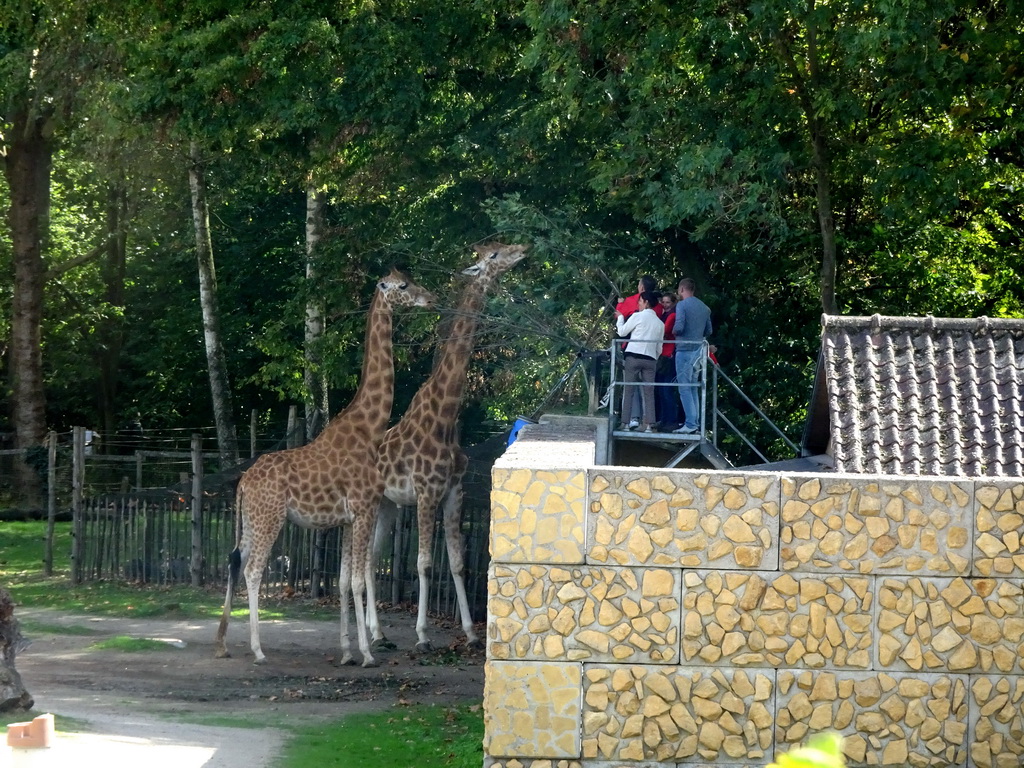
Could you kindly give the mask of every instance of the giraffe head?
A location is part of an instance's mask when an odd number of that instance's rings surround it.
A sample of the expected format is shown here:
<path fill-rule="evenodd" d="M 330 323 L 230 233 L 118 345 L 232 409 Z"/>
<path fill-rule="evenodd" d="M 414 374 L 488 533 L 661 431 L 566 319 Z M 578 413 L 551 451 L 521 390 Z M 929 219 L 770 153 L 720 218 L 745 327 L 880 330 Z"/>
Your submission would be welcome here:
<path fill-rule="evenodd" d="M 479 256 L 477 262 L 464 270 L 462 274 L 488 281 L 495 279 L 523 259 L 528 246 L 519 244 L 507 245 L 495 242 L 491 242 L 480 245 L 475 245 L 474 249 Z"/>
<path fill-rule="evenodd" d="M 388 275 L 378 282 L 377 289 L 381 297 L 392 308 L 401 306 L 432 307 L 436 301 L 436 296 L 432 293 L 414 282 L 406 273 L 393 268 Z"/>

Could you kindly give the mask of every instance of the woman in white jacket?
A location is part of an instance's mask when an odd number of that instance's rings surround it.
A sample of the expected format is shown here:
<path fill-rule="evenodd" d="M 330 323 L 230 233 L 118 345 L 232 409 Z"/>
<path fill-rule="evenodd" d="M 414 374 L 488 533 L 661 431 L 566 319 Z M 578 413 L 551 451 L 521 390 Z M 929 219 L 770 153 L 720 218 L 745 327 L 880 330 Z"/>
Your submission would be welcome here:
<path fill-rule="evenodd" d="M 663 343 L 664 324 L 655 311 L 659 298 L 657 292 L 647 291 L 640 294 L 638 301 L 638 310 L 626 319 L 617 310 L 616 315 L 617 334 L 621 338 L 629 337 L 624 354 L 624 380 L 620 429 L 637 429 L 641 424 L 632 413 L 634 386 L 641 384 L 644 432 L 653 432 L 655 415 L 654 383 L 658 357 Z"/>

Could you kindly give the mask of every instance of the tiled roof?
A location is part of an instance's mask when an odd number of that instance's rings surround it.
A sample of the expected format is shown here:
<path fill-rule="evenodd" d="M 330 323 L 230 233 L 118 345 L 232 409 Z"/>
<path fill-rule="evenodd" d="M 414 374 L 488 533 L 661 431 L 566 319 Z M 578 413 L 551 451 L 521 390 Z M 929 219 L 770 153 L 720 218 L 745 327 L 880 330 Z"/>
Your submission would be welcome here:
<path fill-rule="evenodd" d="M 820 397 L 826 384 L 831 451 L 837 472 L 974 477 L 1022 477 L 1024 468 L 1024 320 L 893 317 L 865 317 L 824 316 L 821 354 L 816 391 Z"/>

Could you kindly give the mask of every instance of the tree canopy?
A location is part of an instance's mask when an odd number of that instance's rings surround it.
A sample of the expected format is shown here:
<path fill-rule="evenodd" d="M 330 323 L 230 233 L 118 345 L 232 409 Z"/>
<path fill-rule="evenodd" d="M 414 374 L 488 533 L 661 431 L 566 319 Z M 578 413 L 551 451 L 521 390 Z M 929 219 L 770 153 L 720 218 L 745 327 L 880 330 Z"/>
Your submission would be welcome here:
<path fill-rule="evenodd" d="M 1024 10 L 1019 0 L 855 3 L 782 0 L 744 4 L 557 0 L 438 2 L 424 0 L 124 3 L 16 0 L 0 11 L 0 208 L 0 261 L 8 277 L 0 301 L 8 390 L 7 422 L 25 446 L 41 439 L 44 428 L 86 423 L 109 430 L 139 414 L 147 425 L 185 427 L 212 422 L 189 188 L 189 144 L 202 148 L 224 351 L 237 423 L 306 397 L 304 321 L 310 300 L 323 305 L 325 322 L 316 357 L 339 407 L 355 389 L 372 280 L 394 261 L 447 295 L 475 243 L 491 239 L 530 242 L 532 251 L 495 292 L 470 374 L 468 411 L 474 428 L 531 411 L 580 350 L 606 347 L 611 336 L 609 305 L 648 272 L 670 289 L 686 274 L 712 308 L 722 363 L 769 413 L 793 431 L 803 418 L 822 313 L 1022 316 L 1022 74 L 1019 52 Z M 429 371 L 435 315 L 397 319 L 398 414 Z M 307 191 L 323 195 L 323 234 L 311 256 L 306 251 Z"/>

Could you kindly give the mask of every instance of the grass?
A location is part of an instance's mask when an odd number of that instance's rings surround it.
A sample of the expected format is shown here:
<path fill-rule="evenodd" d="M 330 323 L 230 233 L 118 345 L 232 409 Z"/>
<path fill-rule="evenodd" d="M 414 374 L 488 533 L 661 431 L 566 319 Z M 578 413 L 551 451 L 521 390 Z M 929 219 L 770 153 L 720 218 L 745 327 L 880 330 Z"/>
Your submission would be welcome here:
<path fill-rule="evenodd" d="M 478 705 L 464 705 L 452 707 L 419 706 L 377 714 L 352 715 L 336 723 L 296 728 L 277 764 L 282 768 L 307 765 L 330 766 L 358 766 L 365 768 L 479 768 L 483 759 L 482 745 L 483 731 L 482 708 Z"/>
<path fill-rule="evenodd" d="M 157 650 L 166 650 L 172 647 L 169 643 L 160 640 L 127 636 L 115 636 L 97 642 L 89 647 L 94 650 L 111 650 L 125 652 L 137 652 Z"/>
<path fill-rule="evenodd" d="M 88 636 L 101 634 L 100 630 L 80 625 L 66 625 L 41 622 L 29 619 L 30 620 L 19 620 L 19 624 L 21 629 L 24 634 L 44 634 L 74 636 Z"/>
<path fill-rule="evenodd" d="M 143 585 L 109 581 L 71 584 L 70 576 L 71 523 L 58 523 L 55 528 L 54 555 L 54 576 L 48 577 L 43 574 L 46 521 L 0 521 L 0 585 L 8 589 L 17 604 L 35 608 L 50 608 L 74 614 L 134 617 L 166 617 L 191 619 L 219 617 L 223 606 L 222 589 L 197 589 L 187 585 Z M 262 620 L 291 617 L 334 619 L 337 609 L 333 606 L 322 606 L 308 600 L 276 600 L 261 598 L 260 612 Z M 247 619 L 248 611 L 244 600 L 236 600 L 232 616 Z"/>

